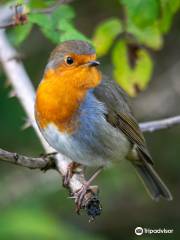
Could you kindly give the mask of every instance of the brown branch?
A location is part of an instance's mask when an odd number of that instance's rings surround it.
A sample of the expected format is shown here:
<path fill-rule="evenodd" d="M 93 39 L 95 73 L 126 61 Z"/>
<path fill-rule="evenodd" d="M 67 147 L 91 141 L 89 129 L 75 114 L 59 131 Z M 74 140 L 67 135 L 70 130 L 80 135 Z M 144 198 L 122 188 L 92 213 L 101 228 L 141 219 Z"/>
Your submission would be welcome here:
<path fill-rule="evenodd" d="M 9 163 L 21 166 L 32 169 L 39 169 L 44 170 L 53 169 L 55 168 L 55 164 L 54 160 L 51 155 L 45 155 L 41 157 L 28 157 L 24 155 L 19 155 L 21 154 L 14 153 L 0 149 L 0 161 L 4 161 Z"/>

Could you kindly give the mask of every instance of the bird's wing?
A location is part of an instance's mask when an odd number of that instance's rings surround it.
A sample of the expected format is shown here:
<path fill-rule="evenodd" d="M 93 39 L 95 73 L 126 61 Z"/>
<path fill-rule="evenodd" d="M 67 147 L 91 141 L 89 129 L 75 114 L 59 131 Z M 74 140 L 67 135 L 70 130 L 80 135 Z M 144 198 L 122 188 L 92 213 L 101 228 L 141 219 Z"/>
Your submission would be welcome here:
<path fill-rule="evenodd" d="M 141 159 L 148 161 L 151 165 L 153 163 L 152 159 L 146 147 L 146 143 L 143 135 L 136 120 L 135 119 L 129 106 L 127 94 L 124 92 L 116 82 L 112 80 L 107 79 L 102 81 L 102 82 L 98 87 L 94 89 L 94 94 L 97 99 L 105 104 L 106 107 L 108 112 L 106 116 L 107 121 L 114 127 L 122 131 L 127 137 L 132 144 L 136 146 L 137 151 L 139 154 Z"/>

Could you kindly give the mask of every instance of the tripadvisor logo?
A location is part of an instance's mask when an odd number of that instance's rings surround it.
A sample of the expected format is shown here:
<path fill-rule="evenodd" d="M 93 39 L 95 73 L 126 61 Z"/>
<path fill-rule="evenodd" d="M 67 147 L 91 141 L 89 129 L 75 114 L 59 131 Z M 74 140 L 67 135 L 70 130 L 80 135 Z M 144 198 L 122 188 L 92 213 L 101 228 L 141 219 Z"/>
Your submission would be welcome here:
<path fill-rule="evenodd" d="M 146 234 L 172 234 L 174 230 L 172 229 L 163 228 L 153 229 L 148 228 L 136 227 L 135 230 L 135 234 L 141 236 L 139 235 Z"/>
<path fill-rule="evenodd" d="M 135 234 L 138 235 L 142 235 L 143 233 L 143 228 L 141 227 L 136 227 L 135 230 Z"/>

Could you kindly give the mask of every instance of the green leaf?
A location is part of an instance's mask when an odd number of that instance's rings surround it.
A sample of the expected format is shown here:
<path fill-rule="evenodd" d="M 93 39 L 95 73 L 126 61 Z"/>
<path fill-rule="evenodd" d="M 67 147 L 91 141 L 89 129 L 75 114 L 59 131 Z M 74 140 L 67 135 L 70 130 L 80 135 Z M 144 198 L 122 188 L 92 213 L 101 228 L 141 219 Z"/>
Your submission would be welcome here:
<path fill-rule="evenodd" d="M 159 25 L 161 32 L 166 33 L 167 33 L 171 25 L 173 17 L 176 12 L 180 7 L 180 0 L 160 0 L 161 14 L 159 21 Z"/>
<path fill-rule="evenodd" d="M 20 45 L 27 37 L 30 32 L 32 28 L 32 23 L 25 23 L 27 24 L 17 26 L 10 30 L 8 33 L 9 38 L 12 43 L 16 46 Z"/>
<path fill-rule="evenodd" d="M 60 40 L 61 42 L 69 40 L 82 40 L 87 41 L 91 43 L 91 41 L 85 36 L 77 30 L 74 27 L 69 21 L 63 19 L 63 20 L 59 22 L 59 24 L 58 28 L 61 32 Z"/>
<path fill-rule="evenodd" d="M 98 25 L 93 36 L 93 42 L 96 48 L 97 55 L 100 57 L 105 55 L 108 51 L 112 45 L 114 40 L 117 36 L 119 34 L 122 32 L 122 25 L 120 20 L 116 18 L 111 18 Z"/>
<path fill-rule="evenodd" d="M 53 13 L 52 19 L 54 23 L 54 24 L 59 31 L 60 32 L 59 39 L 58 41 L 60 42 L 68 40 L 88 40 L 86 37 L 75 28 L 72 22 L 72 20 L 75 16 L 74 10 L 70 6 L 66 5 L 63 5 Z"/>
<path fill-rule="evenodd" d="M 139 44 L 142 44 L 155 50 L 159 50 L 162 47 L 163 43 L 163 37 L 160 31 L 158 23 L 155 22 L 155 23 L 143 29 L 143 30 L 134 25 L 132 22 L 130 22 L 127 27 L 128 34 L 129 33 L 130 33 L 134 35 L 137 40 L 138 40 Z"/>
<path fill-rule="evenodd" d="M 144 49 L 138 49 L 136 55 L 136 64 L 134 68 L 131 67 L 129 57 L 127 44 L 125 40 L 120 40 L 115 46 L 112 53 L 112 60 L 114 67 L 114 75 L 115 79 L 124 90 L 131 96 L 135 96 L 137 95 L 139 91 L 143 90 L 146 88 L 151 76 L 152 72 L 153 65 L 151 57 L 150 57 L 148 52 Z"/>
<path fill-rule="evenodd" d="M 52 16 L 46 14 L 38 13 L 30 13 L 29 16 L 29 20 L 30 22 L 38 25 L 45 36 L 49 39 L 54 43 L 58 43 L 60 38 L 60 34 L 56 27 L 55 23 L 52 20 Z"/>
<path fill-rule="evenodd" d="M 54 24 L 51 18 L 51 16 L 45 14 L 39 13 L 31 13 L 29 16 L 29 21 L 38 25 L 45 36 L 49 39 L 54 43 L 58 43 L 59 42 L 60 34 L 57 29 L 56 29 Z"/>
<path fill-rule="evenodd" d="M 29 21 L 32 23 L 36 24 L 41 27 L 44 28 L 44 27 L 47 28 L 51 28 L 52 26 L 52 22 L 49 20 L 51 20 L 49 15 L 40 13 L 30 13 L 29 16 Z"/>
<path fill-rule="evenodd" d="M 42 0 L 30 0 L 28 4 L 31 8 L 44 8 L 56 3 L 56 1 L 54 0 L 44 0 L 46 1 Z"/>
<path fill-rule="evenodd" d="M 140 49 L 138 53 L 138 58 L 135 70 L 132 73 L 132 80 L 137 86 L 140 90 L 144 90 L 147 86 L 150 80 L 151 74 L 152 76 L 153 63 L 151 58 L 147 50 L 143 49 Z"/>
<path fill-rule="evenodd" d="M 127 15 L 133 22 L 136 25 L 141 28 L 143 28 L 154 23 L 157 19 L 159 15 L 159 4 L 157 0 L 120 0 L 121 3 L 125 6 Z"/>
<path fill-rule="evenodd" d="M 37 24 L 40 28 L 44 35 L 53 42 L 57 44 L 58 43 L 62 41 L 76 39 L 87 40 L 87 38 L 74 27 L 72 21 L 75 15 L 74 11 L 71 6 L 66 5 L 62 5 L 56 9 L 51 15 L 34 13 L 30 14 L 29 18 L 31 22 Z"/>
<path fill-rule="evenodd" d="M 169 12 L 173 13 L 173 14 L 177 12 L 177 11 L 180 7 L 180 1 L 178 0 L 160 0 L 160 4 L 161 10 L 165 9 L 169 9 Z"/>
<path fill-rule="evenodd" d="M 44 27 L 42 28 L 41 29 L 41 30 L 45 37 L 46 37 L 54 43 L 57 44 L 60 42 L 60 32 L 56 29 Z"/>
<path fill-rule="evenodd" d="M 115 80 L 119 83 L 121 87 L 131 95 L 132 95 L 131 90 L 130 75 L 130 69 L 127 56 L 127 50 L 125 41 L 119 41 L 115 46 L 112 53 L 112 60 L 114 67 L 114 74 Z"/>
<path fill-rule="evenodd" d="M 52 19 L 55 25 L 56 24 L 60 24 L 58 23 L 62 20 L 71 20 L 75 17 L 75 13 L 72 7 L 68 5 L 62 5 L 56 9 L 53 13 L 52 15 Z"/>

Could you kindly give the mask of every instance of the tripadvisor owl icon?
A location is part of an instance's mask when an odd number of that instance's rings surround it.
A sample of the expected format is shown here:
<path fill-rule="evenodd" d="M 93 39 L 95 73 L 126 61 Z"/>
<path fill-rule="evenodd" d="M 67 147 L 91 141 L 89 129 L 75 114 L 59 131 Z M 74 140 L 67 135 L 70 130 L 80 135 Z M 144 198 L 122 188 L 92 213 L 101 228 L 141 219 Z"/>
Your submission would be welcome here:
<path fill-rule="evenodd" d="M 138 235 L 142 235 L 143 233 L 143 228 L 141 227 L 136 227 L 135 230 L 135 234 Z"/>

